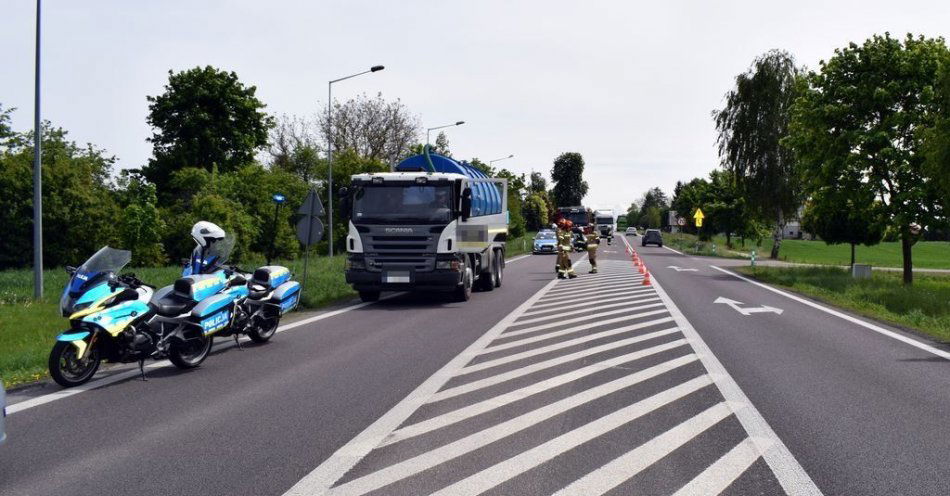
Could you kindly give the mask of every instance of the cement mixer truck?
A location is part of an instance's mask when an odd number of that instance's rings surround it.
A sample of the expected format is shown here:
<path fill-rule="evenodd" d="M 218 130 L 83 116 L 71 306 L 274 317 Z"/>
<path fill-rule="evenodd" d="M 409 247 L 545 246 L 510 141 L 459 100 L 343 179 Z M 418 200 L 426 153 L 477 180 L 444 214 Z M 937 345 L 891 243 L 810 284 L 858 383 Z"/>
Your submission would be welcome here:
<path fill-rule="evenodd" d="M 508 232 L 507 183 L 504 179 L 489 178 L 476 167 L 427 151 L 396 164 L 393 172 L 353 175 L 350 189 L 340 191 L 344 198 L 344 209 L 351 213 L 346 244 L 348 255 L 345 272 L 346 281 L 357 291 L 363 301 L 376 301 L 382 291 L 439 291 L 449 293 L 454 301 L 468 301 L 473 289 L 490 291 L 502 285 L 505 263 L 504 259 Z"/>

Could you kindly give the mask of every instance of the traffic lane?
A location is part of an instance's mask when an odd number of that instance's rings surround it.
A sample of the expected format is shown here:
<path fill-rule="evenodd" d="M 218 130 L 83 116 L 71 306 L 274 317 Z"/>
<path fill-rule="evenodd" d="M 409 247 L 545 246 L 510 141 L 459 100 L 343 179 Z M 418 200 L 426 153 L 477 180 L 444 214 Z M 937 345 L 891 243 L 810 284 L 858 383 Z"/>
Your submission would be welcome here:
<path fill-rule="evenodd" d="M 823 491 L 833 494 L 947 494 L 950 490 L 950 478 L 940 467 L 950 455 L 950 437 L 946 436 L 945 419 L 950 409 L 950 362 L 916 348 L 710 268 L 709 261 L 676 254 L 663 248 L 636 248 L 655 277 L 677 303 L 714 352 Z M 783 309 L 783 314 L 759 313 L 745 316 L 726 304 L 713 303 L 719 296 L 742 302 L 741 308 L 765 305 Z M 697 271 L 678 271 L 669 265 Z"/>
<path fill-rule="evenodd" d="M 132 487 L 140 494 L 280 494 L 386 410 L 554 276 L 549 267 L 554 257 L 529 257 L 508 265 L 503 287 L 491 292 L 476 293 L 468 303 L 450 303 L 427 296 L 405 295 L 281 333 L 266 345 L 216 351 L 199 369 L 187 372 L 168 367 L 149 372 L 149 381 L 129 380 L 23 411 L 8 418 L 10 431 L 16 433 L 0 453 L 0 494 L 127 494 Z"/>

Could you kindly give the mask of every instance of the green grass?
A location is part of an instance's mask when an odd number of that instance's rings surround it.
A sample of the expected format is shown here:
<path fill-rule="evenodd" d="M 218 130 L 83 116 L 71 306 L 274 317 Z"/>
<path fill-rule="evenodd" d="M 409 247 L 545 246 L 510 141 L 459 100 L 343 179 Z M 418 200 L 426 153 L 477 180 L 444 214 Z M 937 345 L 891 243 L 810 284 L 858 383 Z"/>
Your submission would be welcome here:
<path fill-rule="evenodd" d="M 676 249 L 690 254 L 736 258 L 748 255 L 754 249 L 760 259 L 768 258 L 772 244 L 772 239 L 763 239 L 758 245 L 753 241 L 747 240 L 743 246 L 738 238 L 733 238 L 733 247 L 730 251 L 726 245 L 724 236 L 717 235 L 709 242 L 699 242 L 695 235 L 680 233 L 664 233 L 663 237 L 666 244 Z M 850 265 L 850 245 L 828 245 L 821 241 L 793 240 L 782 240 L 778 259 L 789 262 L 828 265 Z M 913 246 L 912 259 L 914 268 L 950 269 L 950 242 L 931 241 L 927 242 L 921 241 Z M 902 267 L 902 255 L 900 242 L 886 242 L 870 247 L 856 246 L 856 262 L 879 267 Z"/>
<path fill-rule="evenodd" d="M 903 286 L 900 273 L 874 272 L 871 279 L 853 279 L 847 270 L 833 267 L 759 267 L 739 267 L 734 269 L 764 282 L 784 287 L 879 320 L 915 329 L 944 342 L 950 341 L 950 276 L 934 275 L 915 275 L 913 286 Z"/>
<path fill-rule="evenodd" d="M 58 300 L 67 281 L 67 273 L 61 269 L 44 271 L 44 299 L 35 303 L 32 299 L 33 282 L 31 270 L 16 270 L 0 271 L 0 378 L 7 387 L 42 379 L 47 376 L 47 358 L 56 336 L 67 328 L 68 322 L 59 314 Z M 311 254 L 307 270 L 307 278 L 304 282 L 303 259 L 276 261 L 272 263 L 287 266 L 305 286 L 300 308 L 315 309 L 355 297 L 356 293 L 345 281 L 344 272 L 345 256 L 341 255 L 331 258 Z M 142 280 L 157 287 L 172 284 L 180 275 L 180 266 L 148 268 L 131 268 L 125 272 L 133 272 Z M 525 253 L 523 246 L 530 248 L 534 233 L 527 233 L 524 237 L 511 240 L 508 244 L 508 257 Z M 264 260 L 240 264 L 246 268 L 264 265 Z"/>
<path fill-rule="evenodd" d="M 506 258 L 509 258 L 531 252 L 533 247 L 533 240 L 537 232 L 526 232 L 523 237 L 513 238 L 506 243 Z"/>

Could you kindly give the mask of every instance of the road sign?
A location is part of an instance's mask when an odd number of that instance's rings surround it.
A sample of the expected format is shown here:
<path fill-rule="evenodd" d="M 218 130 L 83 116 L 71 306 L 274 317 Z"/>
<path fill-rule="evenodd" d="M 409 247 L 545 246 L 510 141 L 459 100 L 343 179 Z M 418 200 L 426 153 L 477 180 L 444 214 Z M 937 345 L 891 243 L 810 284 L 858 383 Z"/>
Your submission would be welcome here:
<path fill-rule="evenodd" d="M 680 226 L 685 226 L 686 224 L 686 222 L 685 218 L 681 217 L 678 217 L 677 220 L 677 224 Z"/>
<path fill-rule="evenodd" d="M 311 189 L 297 213 L 312 216 L 321 216 L 325 215 L 324 208 L 314 189 Z"/>
<path fill-rule="evenodd" d="M 324 232 L 324 225 L 318 217 L 303 216 L 297 223 L 296 230 L 297 239 L 305 246 L 310 246 L 322 240 Z"/>
<path fill-rule="evenodd" d="M 696 212 L 694 213 L 693 218 L 694 218 L 696 227 L 702 227 L 703 220 L 705 216 L 700 208 L 697 208 Z"/>

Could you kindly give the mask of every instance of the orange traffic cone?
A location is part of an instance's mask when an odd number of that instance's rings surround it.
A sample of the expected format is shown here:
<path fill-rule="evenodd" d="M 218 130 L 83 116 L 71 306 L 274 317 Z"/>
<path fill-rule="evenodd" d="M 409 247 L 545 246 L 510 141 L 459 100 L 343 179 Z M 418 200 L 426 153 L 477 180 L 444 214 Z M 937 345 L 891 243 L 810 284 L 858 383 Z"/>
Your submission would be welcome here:
<path fill-rule="evenodd" d="M 649 272 L 645 272 L 645 275 L 643 280 L 642 285 L 646 286 L 650 286 L 651 284 L 650 276 Z"/>
<path fill-rule="evenodd" d="M 639 269 L 639 273 L 642 274 L 646 274 L 647 272 L 645 268 L 645 265 L 640 264 L 638 265 Z"/>

